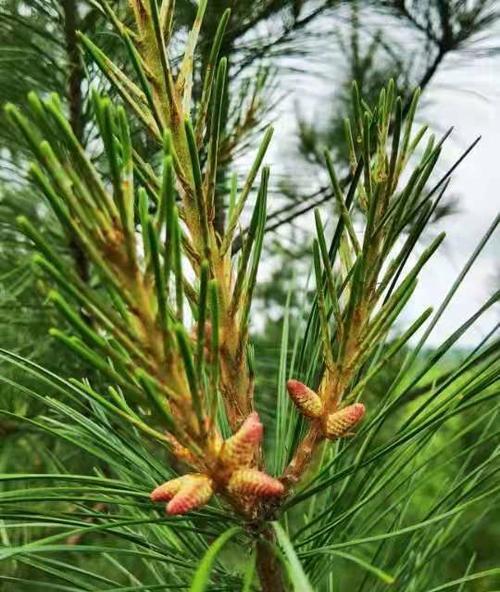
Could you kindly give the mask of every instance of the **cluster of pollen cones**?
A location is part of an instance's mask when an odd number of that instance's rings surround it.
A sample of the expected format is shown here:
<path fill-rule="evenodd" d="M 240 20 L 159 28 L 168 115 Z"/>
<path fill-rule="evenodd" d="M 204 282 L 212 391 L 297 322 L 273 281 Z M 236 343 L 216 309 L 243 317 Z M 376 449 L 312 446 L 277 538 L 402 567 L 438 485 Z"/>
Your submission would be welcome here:
<path fill-rule="evenodd" d="M 263 435 L 263 427 L 256 412 L 249 415 L 235 434 L 221 444 L 217 460 L 210 474 L 206 473 L 192 473 L 170 480 L 154 489 L 150 496 L 152 502 L 168 502 L 166 508 L 167 513 L 171 515 L 184 514 L 205 505 L 216 491 L 224 491 L 235 499 L 262 498 L 277 496 L 284 494 L 284 486 L 280 481 L 253 467 L 254 459 Z"/>
<path fill-rule="evenodd" d="M 327 412 L 323 401 L 317 393 L 302 383 L 296 380 L 289 380 L 287 383 L 287 389 L 290 396 L 300 413 L 311 420 L 316 420 L 321 423 L 322 430 L 325 437 L 334 440 L 349 435 L 352 428 L 361 421 L 365 413 L 365 406 L 361 403 L 356 403 L 346 406 L 331 413 Z"/>
<path fill-rule="evenodd" d="M 166 510 L 169 515 L 184 514 L 205 505 L 215 492 L 223 492 L 238 501 L 281 496 L 285 493 L 282 482 L 255 468 L 255 459 L 263 434 L 263 427 L 257 413 L 253 412 L 249 415 L 235 434 L 220 444 L 217 450 L 217 459 L 207 472 L 190 473 L 168 481 L 153 490 L 150 496 L 153 502 L 167 502 Z M 358 403 L 349 405 L 330 413 L 326 411 L 324 402 L 316 392 L 297 380 L 289 380 L 287 384 L 288 393 L 301 414 L 319 424 L 325 437 L 333 440 L 349 435 L 352 428 L 364 417 L 365 409 L 364 404 Z M 183 446 L 177 445 L 178 458 L 183 458 Z M 189 452 L 185 449 L 185 460 L 189 461 Z"/>

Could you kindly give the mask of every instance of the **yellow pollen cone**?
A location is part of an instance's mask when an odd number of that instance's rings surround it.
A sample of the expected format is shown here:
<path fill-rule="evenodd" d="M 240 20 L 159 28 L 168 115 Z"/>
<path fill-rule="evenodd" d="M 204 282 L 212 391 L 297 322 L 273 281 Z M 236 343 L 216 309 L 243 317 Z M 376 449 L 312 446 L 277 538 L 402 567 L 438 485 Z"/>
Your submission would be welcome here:
<path fill-rule="evenodd" d="M 336 439 L 341 437 L 347 435 L 354 426 L 361 421 L 365 413 L 365 406 L 361 403 L 355 403 L 337 411 L 328 416 L 326 423 L 326 436 L 330 439 Z"/>
<path fill-rule="evenodd" d="M 301 414 L 309 418 L 319 418 L 323 413 L 323 404 L 317 393 L 299 381 L 291 379 L 287 383 L 287 389 L 291 398 Z"/>

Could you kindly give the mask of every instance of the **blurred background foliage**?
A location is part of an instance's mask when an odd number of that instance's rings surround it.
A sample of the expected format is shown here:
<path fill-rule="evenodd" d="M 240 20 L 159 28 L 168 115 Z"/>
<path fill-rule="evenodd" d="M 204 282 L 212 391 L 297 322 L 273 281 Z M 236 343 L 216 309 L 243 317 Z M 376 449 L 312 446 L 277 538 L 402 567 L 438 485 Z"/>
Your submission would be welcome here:
<path fill-rule="evenodd" d="M 351 82 L 356 79 L 364 97 L 375 99 L 383 84 L 393 77 L 408 109 L 412 90 L 419 85 L 425 105 L 427 88 L 450 54 L 460 55 L 472 63 L 498 50 L 494 33 L 499 17 L 497 3 L 490 0 L 254 0 L 212 0 L 209 4 L 198 55 L 201 64 L 206 63 L 213 35 L 224 10 L 230 6 L 233 12 L 222 49 L 230 64 L 230 83 L 224 121 L 225 166 L 218 173 L 220 201 L 216 211 L 223 225 L 227 197 L 232 181 L 228 170 L 246 166 L 246 155 L 264 126 L 273 119 L 283 94 L 296 91 L 287 81 L 334 70 L 335 85 L 320 117 L 298 112 L 293 162 L 284 165 L 290 176 L 274 179 L 266 245 L 267 271 L 259 287 L 254 312 L 258 403 L 265 418 L 275 396 L 283 322 L 282 309 L 288 297 L 291 336 L 302 321 L 303 302 L 313 298 L 313 290 L 305 288 L 311 253 L 307 232 L 298 231 L 313 208 L 322 205 L 330 214 L 334 209 L 322 155 L 325 148 L 331 150 L 339 170 L 348 178 L 350 173 L 343 119 L 351 114 Z M 30 89 L 45 95 L 53 91 L 63 96 L 72 126 L 99 166 L 101 152 L 87 108 L 90 83 L 112 93 L 94 65 L 83 57 L 77 43 L 76 30 L 83 31 L 126 68 L 125 50 L 98 8 L 84 0 L 0 0 L 0 102 L 23 104 Z M 26 357 L 64 377 L 87 376 L 98 386 L 100 377 L 47 336 L 57 312 L 47 301 L 43 280 L 32 272 L 30 247 L 16 230 L 15 219 L 20 213 L 29 216 L 86 282 L 94 282 L 84 255 L 70 236 L 65 236 L 42 201 L 24 179 L 25 147 L 1 116 L 0 123 L 0 331 L 3 348 Z M 23 369 L 11 366 L 0 389 L 0 472 L 106 472 L 106 462 L 80 454 L 72 444 L 37 429 L 36 425 L 15 421 L 10 412 L 34 419 L 48 412 L 43 401 L 22 396 L 7 384 Z M 467 539 L 450 540 L 432 565 L 439 570 L 434 584 L 463 576 L 472 557 L 477 572 L 497 565 L 500 536 L 499 498 L 487 519 L 476 506 L 464 516 L 473 532 Z M 483 436 L 483 427 L 459 435 L 475 417 L 458 415 L 436 434 L 425 458 L 435 450 L 447 456 L 435 471 L 429 472 L 405 511 L 416 518 L 459 473 L 463 462 L 459 454 Z M 455 348 L 414 389 L 410 411 L 472 352 Z M 404 348 L 368 386 L 367 406 L 381 399 L 399 371 L 408 349 Z M 178 0 L 174 29 L 180 44 L 195 15 L 196 2 Z M 36 566 L 27 561 L 0 565 L 0 573 L 30 579 Z M 346 561 L 341 590 L 356 590 L 360 583 L 356 569 Z M 489 591 L 500 588 L 492 579 L 470 582 L 453 590 Z M 156 148 L 138 128 L 134 140 L 153 161 Z M 499 439 L 474 450 L 469 464 L 479 466 Z M 322 49 L 327 44 L 338 45 L 340 59 L 335 64 L 323 60 Z M 436 218 L 453 214 L 456 203 L 446 202 L 434 213 Z M 126 564 L 128 573 L 139 574 L 144 567 L 139 558 Z M 377 433 L 377 443 L 384 443 L 395 427 L 386 425 Z M 21 583 L 0 583 L 0 589 L 12 591 L 28 589 Z M 295 169 L 310 181 L 307 188 L 293 182 Z M 126 2 L 109 2 L 126 19 Z M 107 569 L 120 574 L 121 567 L 102 558 Z M 384 506 L 390 507 L 397 495 L 388 493 Z M 195 79 L 195 98 L 201 82 Z M 274 446 L 269 433 L 266 444 Z M 3 544 L 10 542 L 3 532 Z"/>

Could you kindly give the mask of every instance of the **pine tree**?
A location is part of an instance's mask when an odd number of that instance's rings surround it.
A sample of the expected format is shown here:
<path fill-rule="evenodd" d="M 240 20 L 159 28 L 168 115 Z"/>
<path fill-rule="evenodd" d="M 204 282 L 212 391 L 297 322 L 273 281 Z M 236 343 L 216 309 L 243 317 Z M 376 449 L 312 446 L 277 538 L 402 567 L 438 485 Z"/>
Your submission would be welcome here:
<path fill-rule="evenodd" d="M 56 461 L 52 474 L 7 474 L 4 518 L 14 529 L 17 520 L 31 535 L 12 542 L 6 528 L 0 559 L 20 562 L 29 572 L 4 578 L 14 586 L 60 589 L 147 590 L 178 588 L 225 590 L 335 590 L 345 561 L 356 565 L 353 580 L 360 590 L 378 590 L 391 582 L 402 590 L 441 590 L 498 574 L 498 567 L 472 573 L 473 560 L 458 580 L 443 584 L 422 567 L 464 533 L 464 521 L 478 504 L 486 512 L 498 499 L 496 436 L 491 429 L 498 411 L 499 341 L 493 332 L 452 368 L 447 379 L 401 418 L 401 403 L 476 320 L 499 300 L 496 292 L 429 357 L 420 355 L 429 333 L 499 223 L 496 218 L 437 312 L 426 310 L 387 347 L 390 332 L 414 292 L 421 271 L 445 239 L 441 233 L 408 265 L 409 260 L 447 188 L 450 172 L 427 188 L 445 142 L 413 124 L 419 93 L 415 91 L 407 114 L 391 80 L 370 105 L 352 85 L 353 116 L 347 128 L 352 179 L 344 191 L 328 151 L 324 156 L 340 215 L 331 234 L 317 211 L 312 263 L 315 291 L 304 326 L 299 323 L 292 352 L 288 355 L 288 322 L 284 322 L 279 372 L 272 409 L 260 409 L 256 357 L 250 338 L 252 304 L 265 235 L 270 168 L 263 164 L 273 131 L 266 129 L 245 179 L 233 185 L 223 234 L 216 223 L 217 171 L 225 150 L 222 131 L 229 63 L 220 53 L 230 11 L 220 18 L 202 74 L 199 101 L 194 106 L 195 51 L 208 3 L 200 1 L 179 64 L 171 60 L 173 2 L 130 0 L 134 22 L 124 21 L 105 0 L 98 2 L 127 50 L 130 69 L 119 68 L 94 40 L 81 33 L 78 38 L 115 93 L 111 97 L 93 88 L 91 102 L 97 145 L 84 147 L 58 96 L 29 94 L 25 110 L 8 103 L 5 115 L 33 154 L 28 175 L 59 223 L 89 261 L 89 281 L 85 281 L 26 215 L 19 218 L 17 225 L 38 250 L 32 264 L 49 289 L 46 297 L 66 322 L 51 329 L 51 336 L 80 358 L 100 377 L 62 378 L 14 352 L 0 350 L 3 363 L 24 370 L 19 380 L 4 379 L 12 388 L 48 406 L 44 416 L 24 419 L 28 424 L 68 442 L 104 464 L 107 469 L 70 474 Z M 450 461 L 434 441 L 452 421 L 466 418 L 456 438 L 481 428 L 481 460 L 476 458 L 476 441 L 459 452 L 462 463 L 446 490 L 436 495 L 415 520 L 411 498 L 435 468 Z M 423 330 L 382 399 L 374 401 L 367 392 L 370 381 Z M 232 254 L 244 207 L 254 201 L 250 224 L 237 257 Z M 76 566 L 71 558 L 51 560 L 50 552 L 96 556 Z M 135 139 L 137 128 L 155 144 L 159 159 Z M 393 497 L 390 507 L 383 504 L 389 492 Z"/>

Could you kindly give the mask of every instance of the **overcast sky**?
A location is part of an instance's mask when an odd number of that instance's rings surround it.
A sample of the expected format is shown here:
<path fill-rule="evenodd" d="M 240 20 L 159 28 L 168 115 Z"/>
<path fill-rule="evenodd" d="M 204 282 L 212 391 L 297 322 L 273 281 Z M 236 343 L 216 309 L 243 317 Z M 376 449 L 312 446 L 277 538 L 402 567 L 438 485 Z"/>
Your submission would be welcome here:
<path fill-rule="evenodd" d="M 459 197 L 459 213 L 445 219 L 440 226 L 447 232 L 447 239 L 440 252 L 427 268 L 413 304 L 415 310 L 424 305 L 440 302 L 471 253 L 500 210 L 500 58 L 477 62 L 473 68 L 454 63 L 451 67 L 438 74 L 429 89 L 430 104 L 422 111 L 429 121 L 444 128 L 454 125 L 454 134 L 444 151 L 444 158 L 451 163 L 478 135 L 482 136 L 480 143 L 459 167 L 453 177 L 450 191 Z M 457 325 L 457 321 L 473 313 L 495 289 L 499 289 L 500 271 L 500 231 L 497 229 L 444 316 L 435 333 L 434 342 L 443 340 Z M 498 304 L 465 339 L 468 344 L 477 343 L 478 336 L 487 333 L 499 319 Z"/>
<path fill-rule="evenodd" d="M 462 164 L 453 176 L 448 195 L 459 197 L 459 212 L 449 217 L 433 229 L 433 234 L 445 229 L 448 237 L 438 253 L 425 269 L 416 292 L 406 314 L 408 320 L 414 318 L 428 306 L 437 308 L 482 236 L 500 210 L 500 57 L 472 61 L 461 56 L 446 62 L 425 92 L 425 98 L 417 116 L 428 124 L 439 134 L 451 126 L 455 128 L 452 136 L 445 146 L 441 163 L 443 172 L 478 135 L 482 136 L 480 143 Z M 290 174 L 288 154 L 296 143 L 296 108 L 305 114 L 321 116 L 325 103 L 331 95 L 333 81 L 324 78 L 318 68 L 318 75 L 294 77 L 288 96 L 277 111 L 276 131 L 270 158 L 273 175 Z M 438 345 L 462 322 L 475 311 L 498 286 L 500 275 L 499 255 L 500 251 L 500 232 L 497 230 L 432 334 L 429 343 Z M 490 331 L 500 317 L 498 306 L 480 320 L 460 343 L 466 346 L 477 344 L 480 337 Z M 307 184 L 308 180 L 300 177 L 301 171 L 294 171 L 301 184 Z M 311 225 L 311 218 L 301 221 L 301 225 Z"/>

